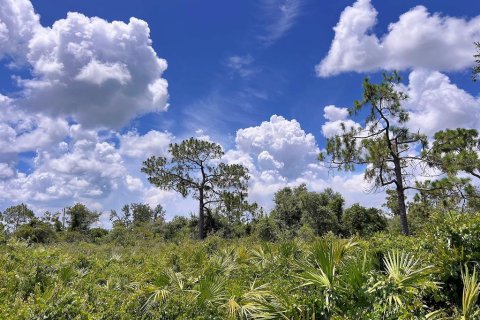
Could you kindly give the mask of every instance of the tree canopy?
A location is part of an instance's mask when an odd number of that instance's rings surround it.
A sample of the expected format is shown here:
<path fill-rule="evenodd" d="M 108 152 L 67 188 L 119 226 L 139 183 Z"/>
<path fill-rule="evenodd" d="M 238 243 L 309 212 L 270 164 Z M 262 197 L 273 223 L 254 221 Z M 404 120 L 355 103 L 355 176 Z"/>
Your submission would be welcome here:
<path fill-rule="evenodd" d="M 66 213 L 69 217 L 69 229 L 72 231 L 86 232 L 90 227 L 94 223 L 99 219 L 100 214 L 97 212 L 89 210 L 83 203 L 77 203 L 71 207 L 67 209 Z"/>
<path fill-rule="evenodd" d="M 169 157 L 153 156 L 144 161 L 142 171 L 148 175 L 149 182 L 162 189 L 176 191 L 184 197 L 191 195 L 199 201 L 198 236 L 202 240 L 205 236 L 205 211 L 208 206 L 214 204 L 221 205 L 227 195 L 244 199 L 247 191 L 248 171 L 244 166 L 237 164 L 227 164 L 220 161 L 224 153 L 220 145 L 208 141 L 191 138 L 178 143 L 169 144 Z"/>
<path fill-rule="evenodd" d="M 456 129 L 449 129 L 435 133 L 434 140 L 432 148 L 425 153 L 428 159 L 430 165 L 439 169 L 449 175 L 455 175 L 460 172 L 464 172 L 480 180 L 480 138 L 477 130 L 473 129 L 458 128 Z"/>
<path fill-rule="evenodd" d="M 8 230 L 14 231 L 21 225 L 29 222 L 35 217 L 34 212 L 23 203 L 9 207 L 0 215 L 1 219 L 6 225 Z"/>
<path fill-rule="evenodd" d="M 403 234 L 409 234 L 406 206 L 405 191 L 409 189 L 417 189 L 414 178 L 419 176 L 423 167 L 418 164 L 426 161 L 421 152 L 427 145 L 427 137 L 419 132 L 411 132 L 406 125 L 409 118 L 408 112 L 402 106 L 402 102 L 408 98 L 404 92 L 397 90 L 396 86 L 400 83 L 400 78 L 396 73 L 389 75 L 385 74 L 382 82 L 378 84 L 371 83 L 367 77 L 363 84 L 363 99 L 354 103 L 354 107 L 350 111 L 350 115 L 356 115 L 367 107 L 367 116 L 363 126 L 347 128 L 344 124 L 341 133 L 327 140 L 327 154 L 331 157 L 330 162 L 332 167 L 342 170 L 353 171 L 358 164 L 365 169 L 365 179 L 372 182 L 376 188 L 387 189 L 393 187 L 396 191 L 396 195 L 398 206 L 398 213 L 401 219 Z M 325 155 L 320 153 L 319 160 L 325 160 Z"/>

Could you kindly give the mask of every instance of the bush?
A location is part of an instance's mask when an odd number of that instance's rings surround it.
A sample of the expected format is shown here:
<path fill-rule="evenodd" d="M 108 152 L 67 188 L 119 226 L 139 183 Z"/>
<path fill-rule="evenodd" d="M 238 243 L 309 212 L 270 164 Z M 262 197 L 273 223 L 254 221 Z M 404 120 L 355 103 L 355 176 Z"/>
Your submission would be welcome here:
<path fill-rule="evenodd" d="M 57 238 L 56 234 L 49 225 L 45 223 L 40 223 L 38 222 L 34 224 L 21 225 L 13 234 L 14 237 L 25 240 L 35 243 L 49 243 L 54 242 Z"/>
<path fill-rule="evenodd" d="M 349 208 L 345 210 L 342 218 L 344 231 L 349 236 L 356 235 L 365 236 L 369 236 L 377 232 L 385 230 L 387 227 L 387 219 L 383 216 L 381 211 L 375 208 L 366 208 L 362 206 L 357 203 L 353 205 Z"/>
<path fill-rule="evenodd" d="M 274 241 L 278 239 L 279 231 L 279 229 L 277 225 L 273 220 L 271 217 L 265 216 L 261 217 L 254 222 L 253 226 L 254 234 L 260 239 L 264 241 Z"/>
<path fill-rule="evenodd" d="M 88 231 L 89 235 L 93 242 L 96 242 L 108 235 L 109 231 L 105 229 L 101 228 L 93 228 Z"/>

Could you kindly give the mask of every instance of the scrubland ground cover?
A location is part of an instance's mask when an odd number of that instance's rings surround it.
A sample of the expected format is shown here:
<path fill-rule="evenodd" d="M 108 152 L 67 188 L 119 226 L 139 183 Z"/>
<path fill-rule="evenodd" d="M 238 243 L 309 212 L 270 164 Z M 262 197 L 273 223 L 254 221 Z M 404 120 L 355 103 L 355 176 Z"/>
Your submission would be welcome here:
<path fill-rule="evenodd" d="M 379 233 L 366 237 L 339 238 L 330 232 L 321 237 L 298 231 L 295 237 L 278 237 L 276 241 L 261 240 L 258 234 L 235 239 L 224 239 L 214 235 L 203 241 L 192 240 L 187 236 L 178 236 L 170 241 L 146 232 L 143 238 L 139 237 L 139 231 L 119 230 L 85 241 L 60 241 L 50 244 L 37 244 L 11 238 L 0 244 L 0 319 L 426 319 L 475 319 L 479 318 L 478 298 L 479 288 L 476 264 L 480 257 L 480 214 L 460 214 L 452 212 L 432 215 L 429 226 L 408 237 L 393 233 Z"/>

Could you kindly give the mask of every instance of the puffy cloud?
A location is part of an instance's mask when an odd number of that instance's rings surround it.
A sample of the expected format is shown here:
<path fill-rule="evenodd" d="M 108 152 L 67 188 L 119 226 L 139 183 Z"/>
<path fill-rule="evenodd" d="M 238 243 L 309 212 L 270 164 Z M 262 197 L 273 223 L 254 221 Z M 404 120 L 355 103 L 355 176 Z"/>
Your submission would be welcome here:
<path fill-rule="evenodd" d="M 259 126 L 242 129 L 238 130 L 236 136 L 236 144 L 238 150 L 251 155 L 255 155 L 255 163 L 268 161 L 275 165 L 282 175 L 288 177 L 298 176 L 304 169 L 306 164 L 316 161 L 319 150 L 316 144 L 314 136 L 302 130 L 299 123 L 295 120 L 287 120 L 281 116 L 273 115 L 269 121 L 262 122 Z"/>
<path fill-rule="evenodd" d="M 31 2 L 26 0 L 0 0 L 0 59 L 6 56 L 23 60 L 28 49 L 28 44 L 33 35 L 39 27 L 39 16 L 34 11 Z"/>
<path fill-rule="evenodd" d="M 10 178 L 14 176 L 14 170 L 13 168 L 8 165 L 10 164 L 0 162 L 0 180 Z"/>
<path fill-rule="evenodd" d="M 400 16 L 398 21 L 389 25 L 387 34 L 378 37 L 371 32 L 377 21 L 377 12 L 369 0 L 357 0 L 353 5 L 345 8 L 341 15 L 338 24 L 334 27 L 335 35 L 328 54 L 316 67 L 317 76 L 325 77 L 349 71 L 363 72 L 381 69 L 394 69 L 425 68 L 437 70 L 461 70 L 472 65 L 473 61 L 472 57 L 475 51 L 473 43 L 480 37 L 480 15 L 470 20 L 465 19 L 432 14 L 423 6 L 417 6 Z"/>
<path fill-rule="evenodd" d="M 139 135 L 138 132 L 132 131 L 126 133 L 118 136 L 120 143 L 120 154 L 133 158 L 145 159 L 150 156 L 155 155 L 159 156 L 159 155 L 163 156 L 167 155 L 168 145 L 174 140 L 174 136 L 171 133 L 152 130 L 144 135 Z"/>
<path fill-rule="evenodd" d="M 251 178 L 249 184 L 249 196 L 252 201 L 256 201 L 267 209 L 272 207 L 273 194 L 281 188 L 287 186 L 295 186 L 303 182 L 307 182 L 310 187 L 323 189 L 326 185 L 322 180 L 327 176 L 317 160 L 319 150 L 313 135 L 304 131 L 296 120 L 287 120 L 281 116 L 273 115 L 269 121 L 262 122 L 259 126 L 251 127 L 238 130 L 236 136 L 236 148 L 227 151 L 225 155 L 224 160 L 230 163 L 238 163 L 246 166 L 249 170 Z"/>
<path fill-rule="evenodd" d="M 12 154 L 29 151 L 35 151 L 36 149 L 50 146 L 63 140 L 68 135 L 69 127 L 67 121 L 57 118 L 52 118 L 39 114 L 32 113 L 32 114 L 24 112 L 12 103 L 12 100 L 0 95 L 0 159 L 7 154 Z"/>
<path fill-rule="evenodd" d="M 408 95 L 408 99 L 403 102 L 403 106 L 409 113 L 410 118 L 408 124 L 412 131 L 419 131 L 432 137 L 435 132 L 449 128 L 456 128 L 460 127 L 480 129 L 480 100 L 454 84 L 450 80 L 448 76 L 437 71 L 431 71 L 424 69 L 416 69 L 409 74 L 407 85 L 399 84 L 398 89 L 403 91 Z M 322 132 L 324 136 L 328 138 L 340 133 L 342 124 L 346 127 L 357 127 L 360 125 L 348 117 L 348 110 L 345 108 L 338 108 L 334 106 L 326 106 L 324 109 L 324 116 L 327 120 L 322 126 Z"/>
<path fill-rule="evenodd" d="M 310 190 L 321 191 L 329 187 L 343 194 L 346 198 L 347 206 L 357 202 L 367 206 L 380 206 L 384 201 L 384 192 L 373 193 L 365 197 L 372 189 L 371 185 L 363 179 L 363 174 L 349 174 L 329 176 L 327 168 L 322 167 L 317 159 L 319 149 L 313 135 L 305 132 L 296 120 L 288 120 L 280 116 L 275 115 L 258 126 L 238 130 L 236 138 L 236 148 L 227 151 L 224 158 L 225 162 L 242 164 L 249 169 L 251 177 L 249 184 L 249 199 L 258 203 L 268 211 L 274 206 L 273 197 L 275 192 L 284 187 L 295 187 L 304 182 Z M 348 114 L 345 108 L 339 108 L 332 106 L 326 106 L 325 111 L 327 118 L 336 121 L 342 121 Z"/>
<path fill-rule="evenodd" d="M 0 195 L 4 200 L 29 202 L 50 203 L 60 200 L 77 201 L 84 199 L 92 199 L 101 198 L 118 187 L 118 180 L 125 175 L 125 170 L 122 164 L 122 159 L 113 145 L 97 139 L 93 140 L 80 139 L 71 142 L 68 146 L 64 141 L 60 143 L 57 148 L 45 149 L 38 152 L 34 160 L 34 170 L 31 174 L 17 173 L 16 177 L 0 184 Z"/>
<path fill-rule="evenodd" d="M 329 105 L 324 108 L 324 117 L 330 121 L 345 120 L 348 116 L 349 115 L 348 108 L 339 108 L 333 105 Z"/>
<path fill-rule="evenodd" d="M 322 133 L 326 138 L 330 138 L 342 132 L 343 128 L 342 127 L 343 125 L 346 129 L 353 127 L 359 127 L 360 125 L 351 119 L 347 119 L 349 113 L 347 108 L 339 108 L 333 105 L 329 105 L 324 108 L 324 116 L 327 120 L 322 126 Z"/>
<path fill-rule="evenodd" d="M 83 81 L 87 83 L 91 83 L 95 84 L 99 86 L 109 80 L 114 80 L 118 82 L 123 85 L 127 84 L 131 80 L 131 76 L 129 71 L 125 64 L 113 63 L 103 63 L 96 61 L 98 60 L 92 59 L 87 65 L 82 68 L 75 78 L 75 80 Z"/>
<path fill-rule="evenodd" d="M 101 126 L 117 128 L 123 125 L 132 118 L 142 113 L 165 110 L 167 106 L 167 82 L 160 77 L 167 66 L 165 60 L 159 59 L 151 46 L 148 24 L 141 20 L 131 18 L 128 24 L 117 21 L 111 23 L 99 18 L 89 18 L 79 13 L 69 13 L 66 19 L 56 21 L 51 29 L 44 29 L 31 39 L 28 58 L 33 67 L 34 79 L 25 80 L 21 82 L 26 89 L 27 97 L 25 104 L 34 109 L 39 108 L 44 111 L 54 114 L 70 115 L 85 126 L 90 127 Z"/>
<path fill-rule="evenodd" d="M 134 177 L 130 175 L 127 175 L 125 178 L 126 185 L 129 191 L 139 191 L 143 189 L 144 187 L 143 182 L 138 178 Z"/>
<path fill-rule="evenodd" d="M 409 98 L 404 105 L 410 112 L 410 118 L 409 125 L 412 130 L 419 130 L 424 133 L 432 136 L 435 132 L 449 128 L 456 128 L 460 127 L 480 129 L 480 100 L 474 97 L 451 82 L 447 76 L 437 71 L 415 70 L 410 73 L 408 86 L 402 86 Z"/>
<path fill-rule="evenodd" d="M 168 87 L 167 81 L 161 77 L 167 66 L 166 61 L 158 57 L 152 46 L 150 31 L 146 22 L 132 17 L 128 23 L 118 21 L 108 22 L 98 17 L 90 18 L 78 13 L 68 13 L 67 18 L 56 21 L 51 27 L 42 27 L 29 1 L 25 0 L 12 1 L 8 0 L 0 0 L 0 39 L 5 38 L 0 45 L 0 57 L 6 54 L 19 56 L 18 60 L 27 61 L 31 68 L 32 78 L 17 80 L 23 91 L 23 98 L 16 103 L 31 110 L 50 115 L 71 117 L 86 127 L 119 128 L 136 116 L 150 112 L 163 111 L 167 109 Z"/>

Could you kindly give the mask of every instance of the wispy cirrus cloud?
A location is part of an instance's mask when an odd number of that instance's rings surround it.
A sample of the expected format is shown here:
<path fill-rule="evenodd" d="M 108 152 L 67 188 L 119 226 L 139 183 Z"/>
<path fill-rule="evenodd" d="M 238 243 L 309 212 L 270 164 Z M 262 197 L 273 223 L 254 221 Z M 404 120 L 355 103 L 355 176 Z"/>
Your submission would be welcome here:
<path fill-rule="evenodd" d="M 257 38 L 266 46 L 270 46 L 281 38 L 287 32 L 292 28 L 301 12 L 301 9 L 303 4 L 303 0 L 261 0 L 262 14 L 262 19 L 264 22 L 264 32 Z"/>
<path fill-rule="evenodd" d="M 249 54 L 245 55 L 234 55 L 227 58 L 226 65 L 234 74 L 238 75 L 243 78 L 246 78 L 254 74 L 256 70 L 252 65 L 254 58 Z"/>

